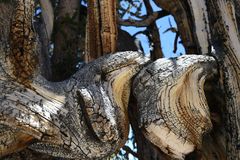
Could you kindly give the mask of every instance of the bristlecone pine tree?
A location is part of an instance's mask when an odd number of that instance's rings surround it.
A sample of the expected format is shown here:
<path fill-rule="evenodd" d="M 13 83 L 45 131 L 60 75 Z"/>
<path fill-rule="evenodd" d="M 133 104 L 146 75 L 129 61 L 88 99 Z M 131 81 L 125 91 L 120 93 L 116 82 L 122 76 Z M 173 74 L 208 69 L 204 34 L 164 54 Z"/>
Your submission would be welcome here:
<path fill-rule="evenodd" d="M 119 5 L 120 1 L 108 0 L 89 0 L 87 9 L 80 4 L 79 0 L 0 0 L 0 159 L 26 160 L 39 159 L 106 159 L 116 153 L 122 148 L 128 153 L 132 154 L 140 160 L 179 159 L 200 160 L 240 160 L 240 41 L 239 37 L 240 11 L 240 0 L 152 0 L 162 11 L 154 11 L 149 1 L 145 0 L 139 2 L 146 6 L 146 15 L 140 16 L 132 12 L 130 7 L 126 10 Z M 170 59 L 162 58 L 159 30 L 155 21 L 167 15 L 172 15 L 177 23 L 177 28 L 172 27 L 167 30 L 177 33 L 173 49 L 175 53 L 177 47 L 177 40 L 179 36 L 186 51 L 186 55 Z M 153 48 L 150 59 L 143 56 L 140 45 L 135 46 L 134 38 L 120 29 L 120 25 L 126 26 L 147 27 L 146 33 Z M 130 148 L 124 145 L 128 137 L 130 123 L 132 127 L 137 145 L 137 152 L 133 152 Z M 138 20 L 121 18 L 125 12 L 137 16 Z M 134 7 L 135 2 L 129 0 L 124 2 Z M 80 61 L 85 63 L 77 70 L 76 66 Z"/>

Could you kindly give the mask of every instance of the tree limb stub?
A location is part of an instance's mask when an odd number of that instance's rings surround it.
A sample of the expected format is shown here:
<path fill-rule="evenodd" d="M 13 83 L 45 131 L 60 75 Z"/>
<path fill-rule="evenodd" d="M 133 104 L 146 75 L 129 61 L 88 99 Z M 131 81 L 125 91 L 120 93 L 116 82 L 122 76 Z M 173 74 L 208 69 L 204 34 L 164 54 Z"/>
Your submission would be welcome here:
<path fill-rule="evenodd" d="M 28 147 L 36 151 L 58 157 L 87 159 L 102 158 L 110 155 L 123 146 L 127 138 L 128 130 L 127 106 L 130 89 L 131 78 L 135 75 L 148 60 L 143 57 L 140 53 L 134 52 L 123 52 L 105 56 L 100 58 L 84 67 L 68 80 L 56 83 L 47 81 L 38 75 L 29 77 L 31 79 L 26 87 L 24 81 L 15 81 L 16 75 L 10 74 L 12 70 L 12 61 L 6 61 L 7 57 L 15 46 L 9 45 L 8 41 L 10 33 L 16 29 L 10 31 L 11 19 L 18 13 L 13 12 L 13 3 L 8 4 L 10 9 L 6 8 L 5 4 L 0 3 L 0 8 L 1 12 L 0 17 L 5 23 L 0 22 L 0 29 L 1 33 L 0 42 L 0 86 L 1 90 L 0 99 L 0 123 L 2 127 L 1 132 L 0 155 L 1 157 Z M 19 0 L 20 8 L 19 12 L 22 13 L 21 7 L 28 7 L 29 0 L 23 1 Z M 31 18 L 27 11 L 26 27 L 30 26 Z M 13 36 L 20 35 L 20 41 L 25 37 L 22 29 L 20 34 L 13 34 Z M 27 53 L 28 50 L 24 50 L 23 54 Z M 25 63 L 25 60 L 17 62 Z M 31 52 L 36 50 L 31 48 Z"/>
<path fill-rule="evenodd" d="M 196 148 L 201 148 L 203 134 L 209 131 L 212 126 L 209 110 L 204 92 L 204 84 L 206 79 L 217 73 L 215 60 L 211 57 L 207 56 L 190 55 L 188 56 L 184 56 L 174 59 L 160 59 L 152 63 L 140 71 L 140 72 L 134 80 L 133 85 L 133 92 L 138 101 L 139 111 L 139 124 L 144 134 L 151 142 L 157 146 L 164 152 L 174 158 L 182 159 Z"/>
<path fill-rule="evenodd" d="M 142 67 L 148 60 L 139 53 L 135 52 L 120 52 L 115 54 L 102 57 L 86 65 L 69 80 L 57 83 L 49 82 L 40 77 L 35 78 L 31 85 L 31 89 L 27 89 L 19 83 L 13 82 L 6 77 L 0 79 L 0 87 L 3 94 L 0 95 L 0 124 L 5 126 L 9 129 L 2 130 L 1 139 L 7 142 L 0 144 L 1 156 L 17 151 L 15 147 L 20 141 L 23 146 L 20 148 L 28 147 L 36 151 L 59 157 L 70 158 L 80 158 L 85 159 L 102 158 L 110 155 L 122 147 L 127 139 L 128 133 L 128 127 L 127 108 L 130 89 L 131 79 Z M 12 135 L 23 135 L 14 139 L 7 138 L 5 133 L 12 133 Z"/>

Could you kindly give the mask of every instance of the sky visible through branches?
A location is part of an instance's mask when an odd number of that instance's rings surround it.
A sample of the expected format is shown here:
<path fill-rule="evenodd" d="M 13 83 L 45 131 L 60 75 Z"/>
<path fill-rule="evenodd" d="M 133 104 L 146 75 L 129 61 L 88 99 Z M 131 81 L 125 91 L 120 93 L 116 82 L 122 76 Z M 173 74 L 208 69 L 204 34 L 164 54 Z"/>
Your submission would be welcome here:
<path fill-rule="evenodd" d="M 165 58 L 173 57 L 177 57 L 183 54 L 185 54 L 185 49 L 181 43 L 180 42 L 181 40 L 179 36 L 178 41 L 177 49 L 176 53 L 173 52 L 174 48 L 174 41 L 176 33 L 170 32 L 163 33 L 169 28 L 172 27 L 177 27 L 176 23 L 173 17 L 174 16 L 169 15 L 157 20 L 156 23 L 158 27 L 160 35 L 162 50 Z M 146 56 L 150 56 L 150 52 L 151 48 L 149 41 L 146 35 L 140 33 L 136 35 L 136 38 L 140 41 Z M 121 29 L 126 31 L 132 36 L 141 31 L 147 30 L 146 29 L 146 27 L 121 26 Z M 133 134 L 131 128 L 130 130 L 129 139 L 126 143 L 126 147 L 127 146 L 133 150 L 131 151 L 137 152 L 136 148 L 133 146 L 135 145 L 133 139 L 132 140 Z M 159 11 L 162 9 L 155 5 L 155 3 L 151 0 L 150 1 L 150 2 L 153 8 L 153 11 Z M 111 159 L 116 160 L 122 160 L 127 158 L 122 156 L 120 156 L 119 155 Z M 146 9 L 144 5 L 142 5 L 141 10 L 141 15 L 146 15 Z M 137 160 L 137 158 L 130 154 L 129 153 L 127 159 L 130 160 Z M 121 18 L 126 19 L 130 19 L 133 17 L 129 14 L 127 13 Z M 121 149 L 120 153 L 124 154 L 126 152 L 125 151 Z M 124 6 L 126 4 L 120 4 Z M 135 12 L 134 9 L 133 12 Z"/>
<path fill-rule="evenodd" d="M 172 26 L 176 28 L 176 24 L 174 19 L 173 16 L 170 15 L 157 20 L 156 23 L 158 27 L 160 35 L 162 47 L 162 50 L 166 58 L 171 57 L 175 57 L 185 54 L 185 50 L 182 44 L 180 43 L 179 43 L 181 40 L 182 39 L 178 38 L 178 45 L 177 46 L 178 48 L 176 53 L 173 53 L 175 34 L 175 33 L 170 32 L 162 33 L 171 27 L 170 26 L 169 21 L 170 21 Z M 145 35 L 141 34 L 139 34 L 135 37 L 138 38 L 140 40 L 143 47 L 145 53 L 149 56 L 150 52 L 151 47 L 149 46 L 148 39 Z M 126 31 L 130 34 L 133 35 L 140 31 L 146 30 L 146 27 L 137 27 L 139 28 L 133 27 L 129 27 L 123 26 L 120 28 Z M 162 9 L 155 5 L 155 3 L 151 0 L 150 1 L 154 11 L 159 11 Z M 146 9 L 144 5 L 141 8 L 141 15 L 145 15 L 146 13 Z M 127 20 L 130 16 L 130 14 L 125 14 L 123 18 Z"/>

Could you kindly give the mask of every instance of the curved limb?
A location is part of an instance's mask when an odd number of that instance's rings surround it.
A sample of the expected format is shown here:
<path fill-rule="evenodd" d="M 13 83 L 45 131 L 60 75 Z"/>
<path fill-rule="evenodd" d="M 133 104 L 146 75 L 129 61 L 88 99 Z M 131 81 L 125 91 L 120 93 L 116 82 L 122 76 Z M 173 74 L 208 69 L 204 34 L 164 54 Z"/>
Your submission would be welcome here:
<path fill-rule="evenodd" d="M 140 72 L 134 80 L 133 87 L 133 91 L 136 98 L 137 98 L 139 110 L 139 123 L 145 136 L 154 144 L 160 148 L 164 152 L 172 157 L 180 159 L 184 159 L 185 155 L 190 153 L 196 148 L 201 148 L 203 134 L 207 132 L 211 129 L 212 125 L 210 118 L 210 114 L 204 92 L 204 83 L 207 78 L 217 73 L 215 60 L 211 57 L 205 56 L 190 55 L 188 56 L 183 56 L 173 59 L 160 59 L 149 65 L 142 70 Z"/>
<path fill-rule="evenodd" d="M 125 143 L 128 133 L 128 127 L 127 109 L 131 78 L 135 75 L 148 60 L 143 57 L 140 53 L 134 52 L 122 52 L 102 57 L 86 65 L 70 79 L 64 82 L 56 83 L 49 82 L 38 77 L 31 83 L 30 90 L 18 83 L 9 81 L 10 79 L 0 81 L 0 85 L 4 94 L 0 96 L 0 110 L 1 118 L 0 123 L 14 129 L 23 134 L 32 138 L 26 144 L 26 148 L 29 144 L 31 149 L 58 157 L 73 158 L 101 158 L 110 155 L 118 149 Z M 12 147 L 6 146 L 2 152 L 2 156 L 14 151 Z M 20 140 L 25 141 L 25 139 L 20 138 Z M 11 144 L 16 143 L 19 139 Z"/>

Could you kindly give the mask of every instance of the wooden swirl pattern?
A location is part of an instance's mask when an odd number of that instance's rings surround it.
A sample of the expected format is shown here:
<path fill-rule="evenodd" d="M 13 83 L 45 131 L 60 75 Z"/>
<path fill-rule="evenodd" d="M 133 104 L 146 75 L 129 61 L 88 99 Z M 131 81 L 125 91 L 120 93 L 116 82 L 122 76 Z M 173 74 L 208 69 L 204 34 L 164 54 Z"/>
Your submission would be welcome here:
<path fill-rule="evenodd" d="M 139 124 L 147 138 L 164 152 L 174 158 L 182 159 L 196 148 L 200 148 L 202 136 L 211 129 L 212 125 L 210 119 L 209 111 L 203 89 L 205 79 L 215 74 L 216 63 L 213 58 L 206 56 L 184 56 L 174 59 L 160 59 L 152 63 L 143 69 L 141 68 L 149 61 L 138 52 L 121 52 L 110 55 L 106 55 L 86 65 L 68 80 L 61 82 L 50 82 L 39 76 L 33 77 L 37 64 L 35 54 L 35 38 L 32 26 L 32 20 L 34 4 L 34 0 L 16 0 L 16 6 L 11 20 L 5 17 L 11 27 L 8 34 L 3 34 L 0 42 L 10 40 L 10 53 L 3 49 L 3 45 L 0 45 L 0 86 L 1 90 L 0 99 L 0 158 L 28 147 L 33 150 L 57 157 L 79 159 L 103 159 L 115 152 L 124 144 L 127 138 L 129 125 L 127 113 L 128 101 L 133 77 L 141 70 L 132 85 L 134 94 L 138 101 L 139 111 Z M 112 42 L 116 38 L 115 26 L 111 26 L 112 30 L 105 25 L 101 35 Z M 106 22 L 108 10 L 113 5 L 109 2 L 100 12 Z M 111 43 L 108 47 L 110 51 L 114 50 L 115 43 Z M 3 64 L 7 56 L 10 65 Z M 107 44 L 107 40 L 101 43 Z M 1 30 L 4 30 L 1 23 Z M 27 83 L 29 87 L 25 88 Z"/>
<path fill-rule="evenodd" d="M 196 148 L 200 148 L 202 143 L 202 138 L 203 134 L 209 131 L 212 127 L 209 110 L 203 89 L 205 80 L 210 76 L 213 76 L 216 72 L 215 68 L 216 64 L 213 58 L 208 56 L 187 55 L 176 58 L 170 59 L 160 59 L 152 63 L 140 71 L 140 72 L 134 80 L 133 87 L 133 91 L 138 101 L 139 113 L 139 120 L 140 128 L 143 128 L 144 135 L 164 152 L 174 158 L 180 159 L 184 159 L 185 155 L 190 153 Z"/>
<path fill-rule="evenodd" d="M 3 93 L 0 97 L 0 126 L 6 129 L 1 129 L 0 141 L 6 141 L 6 143 L 0 143 L 0 157 L 16 151 L 15 146 L 28 147 L 33 150 L 57 157 L 70 158 L 90 159 L 103 158 L 110 155 L 118 150 L 123 146 L 127 139 L 129 126 L 127 108 L 130 91 L 131 79 L 142 67 L 148 60 L 139 53 L 135 52 L 122 52 L 102 57 L 86 65 L 68 80 L 63 82 L 55 83 L 49 82 L 40 78 L 36 78 L 30 86 L 35 90 L 27 90 L 21 85 L 9 82 L 0 78 L 0 84 Z M 7 136 L 13 136 L 17 134 L 22 135 L 12 139 Z"/>

